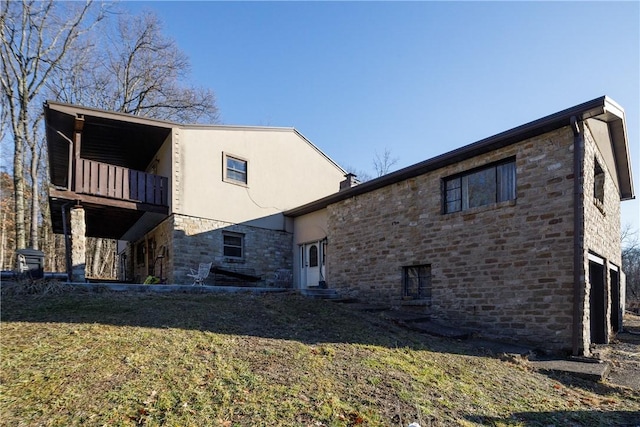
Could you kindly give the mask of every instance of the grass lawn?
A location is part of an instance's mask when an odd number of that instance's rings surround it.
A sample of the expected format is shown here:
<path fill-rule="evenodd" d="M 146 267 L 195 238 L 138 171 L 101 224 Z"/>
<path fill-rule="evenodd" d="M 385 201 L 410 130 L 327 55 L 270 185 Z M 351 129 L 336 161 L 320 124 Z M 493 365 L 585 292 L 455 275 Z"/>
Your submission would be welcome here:
<path fill-rule="evenodd" d="M 422 427 L 445 425 L 549 426 L 640 425 L 640 395 L 628 389 L 551 377 L 531 371 L 525 361 L 509 361 L 454 340 L 439 339 L 401 329 L 375 315 L 350 312 L 349 306 L 290 295 L 255 295 L 71 293 L 55 295 L 4 295 L 1 308 L 0 425 L 7 426 L 361 426 L 404 426 L 417 421 Z"/>

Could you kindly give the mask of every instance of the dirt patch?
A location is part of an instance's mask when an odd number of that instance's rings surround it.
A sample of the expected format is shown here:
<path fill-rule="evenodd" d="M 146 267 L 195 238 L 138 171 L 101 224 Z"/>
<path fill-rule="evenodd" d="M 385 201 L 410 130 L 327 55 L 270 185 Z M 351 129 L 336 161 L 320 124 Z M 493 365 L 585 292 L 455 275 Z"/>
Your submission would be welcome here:
<path fill-rule="evenodd" d="M 627 387 L 635 390 L 640 391 L 640 316 L 630 313 L 626 313 L 624 320 L 624 328 L 609 345 L 602 346 L 598 346 L 595 351 L 602 359 L 610 363 L 611 367 L 611 371 L 608 376 L 607 382 L 616 385 Z"/>

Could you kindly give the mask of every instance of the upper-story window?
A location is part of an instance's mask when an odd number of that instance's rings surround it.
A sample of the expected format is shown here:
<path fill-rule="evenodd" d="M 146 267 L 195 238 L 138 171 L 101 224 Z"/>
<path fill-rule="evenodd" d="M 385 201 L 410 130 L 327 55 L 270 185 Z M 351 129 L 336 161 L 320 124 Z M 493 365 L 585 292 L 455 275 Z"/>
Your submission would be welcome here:
<path fill-rule="evenodd" d="M 602 211 L 604 211 L 604 195 L 605 179 L 605 175 L 604 171 L 599 162 L 595 158 L 594 163 L 594 202 L 597 207 Z"/>
<path fill-rule="evenodd" d="M 507 160 L 450 177 L 444 179 L 444 213 L 449 213 L 466 210 L 477 207 L 510 200 L 516 200 L 516 172 L 515 159 L 511 158 Z"/>
<path fill-rule="evenodd" d="M 238 157 L 225 154 L 224 157 L 224 162 L 225 166 L 224 171 L 224 180 L 229 182 L 238 183 L 246 185 L 248 181 L 247 177 L 248 163 L 247 161 Z"/>

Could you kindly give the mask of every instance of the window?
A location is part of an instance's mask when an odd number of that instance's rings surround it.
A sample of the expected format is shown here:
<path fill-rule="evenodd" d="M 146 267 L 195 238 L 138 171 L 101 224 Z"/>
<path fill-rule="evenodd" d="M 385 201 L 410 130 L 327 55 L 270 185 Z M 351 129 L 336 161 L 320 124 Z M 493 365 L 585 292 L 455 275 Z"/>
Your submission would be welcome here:
<path fill-rule="evenodd" d="M 136 261 L 137 265 L 144 265 L 145 263 L 145 251 L 146 253 L 145 241 L 142 241 L 136 245 Z"/>
<path fill-rule="evenodd" d="M 603 212 L 604 206 L 604 193 L 605 175 L 603 170 L 597 160 L 595 160 L 594 173 L 594 202 L 597 207 Z"/>
<path fill-rule="evenodd" d="M 418 299 L 426 299 L 431 298 L 431 265 L 420 265 L 416 266 L 409 266 L 403 267 L 403 297 Z"/>
<path fill-rule="evenodd" d="M 244 235 L 236 233 L 223 233 L 223 254 L 225 257 L 242 258 L 243 256 L 243 251 Z"/>
<path fill-rule="evenodd" d="M 318 246 L 314 244 L 314 245 L 310 246 L 309 251 L 309 267 L 318 267 L 319 263 L 318 248 Z"/>
<path fill-rule="evenodd" d="M 326 263 L 327 243 L 326 239 L 322 241 L 322 252 L 321 250 L 322 258 L 322 265 L 324 266 Z"/>
<path fill-rule="evenodd" d="M 236 183 L 245 184 L 245 186 L 248 182 L 247 177 L 247 161 L 237 157 L 233 157 L 228 155 L 224 155 L 225 168 L 224 169 L 224 180 Z"/>
<path fill-rule="evenodd" d="M 516 200 L 516 175 L 515 158 L 503 162 L 444 179 L 444 212 L 449 213 L 466 210 L 477 207 L 510 200 Z"/>

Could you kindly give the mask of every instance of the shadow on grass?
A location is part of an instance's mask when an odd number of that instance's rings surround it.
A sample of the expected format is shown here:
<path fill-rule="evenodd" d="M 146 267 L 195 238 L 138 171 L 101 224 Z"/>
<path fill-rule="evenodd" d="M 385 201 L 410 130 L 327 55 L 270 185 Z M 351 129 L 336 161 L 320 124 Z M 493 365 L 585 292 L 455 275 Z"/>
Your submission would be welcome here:
<path fill-rule="evenodd" d="M 481 356 L 488 353 L 458 341 L 429 336 L 404 329 L 375 314 L 351 310 L 349 305 L 322 300 L 309 299 L 295 294 L 265 294 L 259 295 L 246 293 L 224 294 L 171 294 L 70 292 L 56 295 L 3 295 L 2 300 L 1 321 L 7 322 L 97 323 L 109 325 L 157 328 L 173 328 L 206 331 L 221 334 L 229 334 L 298 341 L 307 344 L 336 343 L 351 343 L 381 346 L 392 348 L 405 347 L 442 352 Z"/>
<path fill-rule="evenodd" d="M 551 425 L 556 426 L 616 426 L 635 427 L 640 426 L 640 412 L 636 411 L 611 411 L 603 412 L 595 410 L 591 411 L 585 410 L 579 410 L 575 411 L 522 412 L 516 412 L 507 417 L 495 417 L 471 415 L 464 417 L 469 421 L 483 425 L 496 426 L 494 425 L 507 426 L 547 427 Z"/>
<path fill-rule="evenodd" d="M 248 336 L 295 341 L 307 344 L 343 343 L 380 346 L 390 348 L 405 348 L 480 357 L 495 357 L 500 354 L 494 349 L 487 349 L 476 343 L 436 337 L 405 329 L 376 314 L 353 310 L 349 304 L 341 304 L 324 300 L 314 300 L 294 294 L 255 294 L 245 293 L 223 294 L 192 294 L 174 293 L 168 294 L 115 292 L 107 291 L 103 293 L 75 291 L 52 295 L 3 295 L 0 316 L 1 322 L 13 322 L 83 324 L 98 324 L 152 328 L 168 328 L 205 331 L 220 334 Z M 571 387 L 577 387 L 604 395 L 616 390 L 608 385 L 549 372 L 550 377 Z"/>

